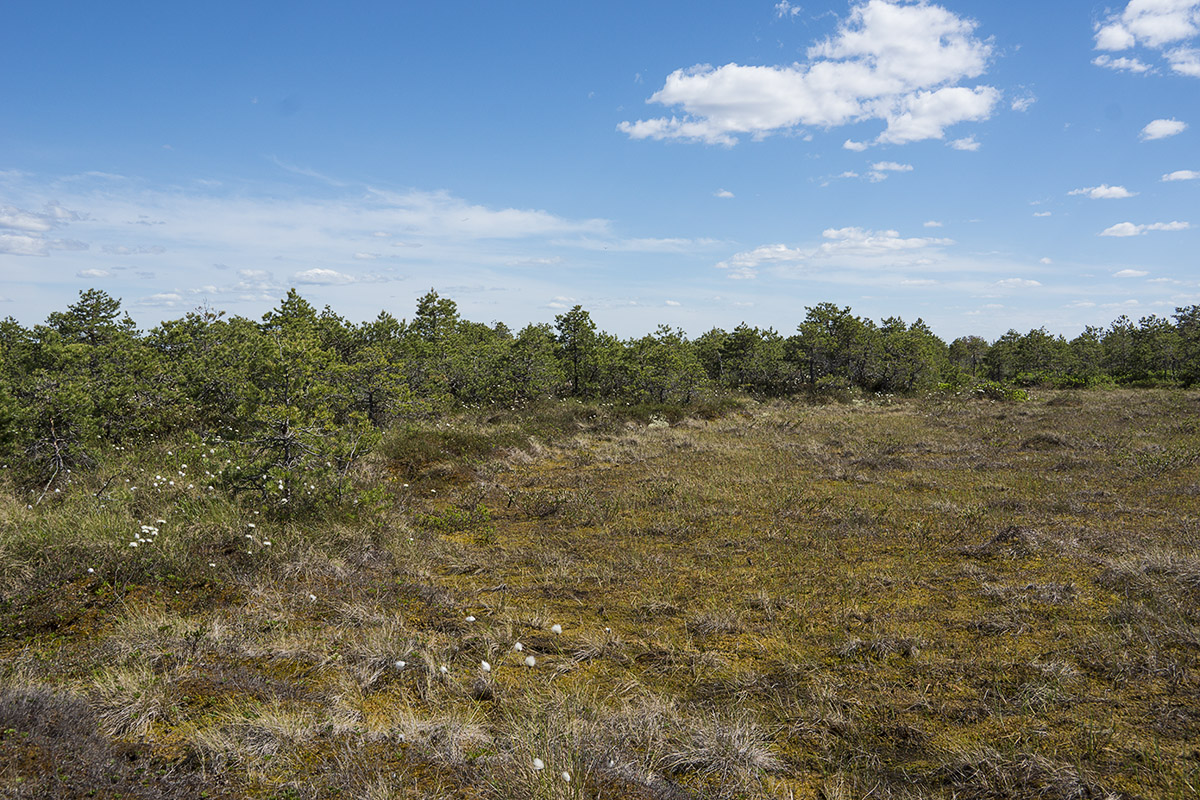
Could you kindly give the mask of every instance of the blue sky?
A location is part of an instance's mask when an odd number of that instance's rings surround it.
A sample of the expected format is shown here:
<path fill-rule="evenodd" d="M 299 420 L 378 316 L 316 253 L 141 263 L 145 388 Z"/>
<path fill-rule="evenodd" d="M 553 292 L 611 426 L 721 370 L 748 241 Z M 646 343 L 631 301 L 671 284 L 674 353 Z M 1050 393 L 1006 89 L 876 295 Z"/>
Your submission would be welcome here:
<path fill-rule="evenodd" d="M 1043 326 L 1068 335 L 1126 314 L 1135 319 L 1200 302 L 1200 0 L 1133 0 L 1127 3 L 846 0 L 604 3 L 20 3 L 6 8 L 0 32 L 0 314 L 34 325 L 93 286 L 115 295 L 145 328 L 203 305 L 257 318 L 294 286 L 312 302 L 360 322 L 384 310 L 406 318 L 429 287 L 455 299 L 466 319 L 522 326 L 582 303 L 601 327 L 623 336 L 641 335 L 663 322 L 698 334 L 746 322 L 791 333 L 809 306 L 829 300 L 869 317 L 923 318 L 944 338 Z"/>

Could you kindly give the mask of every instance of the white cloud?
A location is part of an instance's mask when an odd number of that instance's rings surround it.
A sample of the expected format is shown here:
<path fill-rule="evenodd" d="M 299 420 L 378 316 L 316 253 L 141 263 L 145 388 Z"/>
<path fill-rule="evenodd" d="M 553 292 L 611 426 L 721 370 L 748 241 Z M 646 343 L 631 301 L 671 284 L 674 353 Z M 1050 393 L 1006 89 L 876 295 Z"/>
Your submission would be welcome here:
<path fill-rule="evenodd" d="M 680 302 L 672 300 L 665 300 L 665 306 L 676 307 L 682 306 Z"/>
<path fill-rule="evenodd" d="M 1020 112 L 1028 111 L 1037 101 L 1037 97 L 1032 94 L 1026 94 L 1013 99 L 1010 106 L 1013 111 Z"/>
<path fill-rule="evenodd" d="M 334 270 L 321 268 L 313 268 L 296 273 L 291 277 L 294 282 L 302 284 L 325 285 L 341 285 L 354 283 L 356 279 L 352 276 Z"/>
<path fill-rule="evenodd" d="M 505 262 L 506 266 L 519 267 L 529 267 L 554 266 L 563 263 L 563 258 L 556 256 L 554 257 L 528 258 L 522 259 L 515 259 Z"/>
<path fill-rule="evenodd" d="M 939 221 L 935 220 L 930 220 L 923 223 L 923 226 L 929 228 L 939 228 L 943 227 L 943 223 Z"/>
<path fill-rule="evenodd" d="M 550 244 L 575 247 L 588 250 L 604 250 L 621 252 L 670 253 L 685 253 L 710 248 L 721 243 L 717 240 L 704 238 L 696 239 L 665 237 L 658 238 L 650 237 L 619 239 L 614 238 L 602 239 L 583 237 L 576 239 L 553 239 Z"/>
<path fill-rule="evenodd" d="M 703 64 L 671 73 L 649 102 L 682 109 L 683 115 L 622 122 L 617 128 L 634 139 L 679 139 L 732 146 L 743 133 L 758 137 L 804 125 L 828 128 L 870 120 L 884 121 L 886 128 L 874 141 L 894 144 L 943 137 L 945 128 L 960 122 L 988 119 L 1001 95 L 995 88 L 984 85 L 969 87 L 956 84 L 983 74 L 992 55 L 992 44 L 975 36 L 976 23 L 929 2 L 904 3 L 893 0 L 869 0 L 855 4 L 834 35 L 807 49 L 808 62 L 781 66 L 750 66 L 731 63 L 719 67 Z M 855 150 L 860 143 L 850 141 L 845 146 Z"/>
<path fill-rule="evenodd" d="M 1137 44 L 1158 48 L 1196 36 L 1200 29 L 1200 3 L 1196 0 L 1131 0 L 1122 13 L 1112 15 L 1102 24 L 1097 24 L 1096 37 L 1096 49 L 1115 51 L 1128 49 Z"/>
<path fill-rule="evenodd" d="M 429 236 L 480 239 L 514 239 L 544 235 L 578 233 L 606 233 L 610 223 L 601 219 L 570 220 L 539 210 L 513 209 L 495 209 L 469 203 L 446 192 L 409 191 L 401 193 L 369 188 L 369 193 L 377 202 L 376 214 L 371 215 L 372 219 L 392 223 L 378 227 L 411 231 L 418 230 Z"/>
<path fill-rule="evenodd" d="M 82 214 L 67 209 L 55 202 L 45 203 L 42 212 L 34 212 L 13 206 L 0 206 L 0 254 L 35 256 L 47 256 L 53 250 L 84 250 L 88 248 L 87 244 L 74 240 L 48 239 L 45 234 L 85 218 Z"/>
<path fill-rule="evenodd" d="M 945 128 L 960 122 L 985 120 L 989 117 L 1000 96 L 999 91 L 987 86 L 978 86 L 973 89 L 962 87 L 948 87 L 930 91 L 922 91 L 906 96 L 899 101 L 899 112 L 889 115 L 887 129 L 878 137 L 878 141 L 899 144 L 928 139 L 941 139 Z"/>
<path fill-rule="evenodd" d="M 85 269 L 76 273 L 76 277 L 85 278 L 102 278 L 109 277 L 110 273 L 106 270 L 98 269 Z"/>
<path fill-rule="evenodd" d="M 1040 212 L 1034 212 L 1033 215 L 1036 218 L 1043 218 L 1052 216 L 1052 212 L 1048 211 L 1044 211 Z"/>
<path fill-rule="evenodd" d="M 184 303 L 184 298 L 179 292 L 167 292 L 155 294 L 140 298 L 134 302 L 134 305 L 143 306 L 165 308 L 175 308 Z"/>
<path fill-rule="evenodd" d="M 748 251 L 740 252 L 717 264 L 717 268 L 730 271 L 728 277 L 737 279 L 754 278 L 761 267 L 780 266 L 798 266 L 806 263 L 834 261 L 844 265 L 861 264 L 865 261 L 874 263 L 883 258 L 892 261 L 898 254 L 907 253 L 915 257 L 926 251 L 954 243 L 950 239 L 926 237 L 903 238 L 896 230 L 872 231 L 857 227 L 848 227 L 837 229 L 827 229 L 822 232 L 823 243 L 813 247 L 789 247 L 783 244 L 763 245 Z"/>
<path fill-rule="evenodd" d="M 871 165 L 871 172 L 867 175 L 872 182 L 879 182 L 887 179 L 890 172 L 910 172 L 914 169 L 912 165 L 893 162 L 885 162 L 881 161 Z"/>
<path fill-rule="evenodd" d="M 1167 223 L 1155 223 L 1138 225 L 1130 222 L 1124 222 L 1113 225 L 1101 232 L 1100 236 L 1123 237 L 1137 236 L 1149 231 L 1177 231 L 1190 229 L 1191 225 L 1187 222 L 1174 221 Z"/>
<path fill-rule="evenodd" d="M 1039 259 L 1039 263 L 1045 265 L 1049 265 L 1053 263 L 1052 259 L 1048 257 L 1044 257 Z"/>
<path fill-rule="evenodd" d="M 1156 140 L 1176 135 L 1182 132 L 1188 127 L 1187 123 L 1172 118 L 1170 119 L 1156 119 L 1146 125 L 1140 133 L 1140 138 L 1144 141 Z"/>
<path fill-rule="evenodd" d="M 964 151 L 976 151 L 980 149 L 981 143 L 975 140 L 973 136 L 952 140 L 948 145 L 954 149 Z"/>
<path fill-rule="evenodd" d="M 366 252 L 354 252 L 353 258 L 357 260 L 374 260 L 380 258 L 379 254 Z"/>
<path fill-rule="evenodd" d="M 1163 175 L 1161 180 L 1165 182 L 1193 180 L 1200 179 L 1200 172 L 1189 170 L 1179 170 Z"/>
<path fill-rule="evenodd" d="M 1043 284 L 1035 280 L 1016 278 L 1011 278 L 998 281 L 993 285 L 999 288 L 1028 288 L 1039 287 Z"/>
<path fill-rule="evenodd" d="M 39 256 L 48 255 L 48 246 L 44 238 L 21 234 L 12 234 L 0 232 L 0 254 Z"/>
<path fill-rule="evenodd" d="M 1122 186 L 1109 186 L 1105 183 L 1098 186 L 1076 189 L 1068 192 L 1068 195 L 1085 195 L 1092 199 L 1122 199 L 1136 196 L 1137 192 L 1131 192 Z"/>
<path fill-rule="evenodd" d="M 726 199 L 731 199 L 735 197 L 734 193 L 728 190 L 724 189 L 720 189 L 714 193 L 715 197 Z"/>
<path fill-rule="evenodd" d="M 1127 30 L 1119 24 L 1111 24 L 1098 29 L 1095 36 L 1096 44 L 1096 49 L 1112 51 L 1119 51 L 1133 47 L 1136 43 L 1135 37 Z"/>
<path fill-rule="evenodd" d="M 1200 77 L 1200 49 L 1180 47 L 1165 53 L 1166 57 L 1173 71 L 1191 77 Z"/>
<path fill-rule="evenodd" d="M 867 143 L 848 139 L 842 145 L 844 149 L 850 150 L 856 152 L 863 152 L 871 146 Z"/>
<path fill-rule="evenodd" d="M 133 247 L 121 245 L 105 245 L 100 248 L 101 252 L 111 255 L 160 255 L 166 252 L 165 248 L 161 246 L 135 246 Z"/>
<path fill-rule="evenodd" d="M 1119 57 L 1121 58 L 1114 58 L 1108 55 L 1099 55 L 1091 61 L 1093 65 L 1117 71 L 1125 71 L 1142 74 L 1153 72 L 1153 67 L 1135 58 Z"/>
<path fill-rule="evenodd" d="M 1144 270 L 1128 269 L 1124 269 L 1113 273 L 1113 277 L 1120 278 L 1132 278 L 1143 277 L 1149 274 L 1149 272 Z"/>
<path fill-rule="evenodd" d="M 777 13 L 777 18 L 781 18 L 794 17 L 801 13 L 802 7 L 797 5 L 793 5 L 786 0 L 782 0 L 774 6 Z"/>
<path fill-rule="evenodd" d="M 1111 14 L 1095 27 L 1095 47 L 1099 50 L 1114 52 L 1128 50 L 1140 45 L 1161 52 L 1174 73 L 1200 78 L 1200 53 L 1192 45 L 1192 41 L 1200 32 L 1200 0 L 1130 0 L 1122 12 Z M 1111 59 L 1101 55 L 1092 63 L 1105 67 L 1117 69 L 1131 69 L 1142 73 L 1150 68 L 1136 59 Z"/>

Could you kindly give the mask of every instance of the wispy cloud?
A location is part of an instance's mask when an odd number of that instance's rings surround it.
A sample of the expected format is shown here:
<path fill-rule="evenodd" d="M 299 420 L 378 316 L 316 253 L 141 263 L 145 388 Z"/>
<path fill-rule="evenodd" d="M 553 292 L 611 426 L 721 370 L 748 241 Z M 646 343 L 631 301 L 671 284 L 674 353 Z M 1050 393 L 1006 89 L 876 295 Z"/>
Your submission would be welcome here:
<path fill-rule="evenodd" d="M 716 265 L 718 269 L 726 270 L 729 278 L 746 279 L 755 277 L 762 267 L 786 265 L 795 266 L 834 261 L 843 265 L 851 265 L 869 263 L 878 267 L 878 259 L 886 257 L 898 265 L 918 261 L 930 251 L 954 243 L 951 239 L 926 237 L 903 237 L 895 230 L 873 231 L 857 227 L 838 228 L 822 231 L 823 243 L 809 247 L 792 247 L 782 244 L 763 245 L 750 250 L 737 253 Z M 909 257 L 897 259 L 898 254 Z"/>
<path fill-rule="evenodd" d="M 1192 226 L 1187 222 L 1173 221 L 1166 223 L 1136 224 L 1129 222 L 1124 222 L 1113 225 L 1101 232 L 1099 236 L 1122 237 L 1129 237 L 1141 235 L 1149 231 L 1175 231 L 1188 230 Z"/>
<path fill-rule="evenodd" d="M 914 169 L 912 165 L 888 161 L 880 161 L 872 164 L 868 177 L 872 182 L 880 182 L 887 179 L 890 173 L 897 172 L 910 172 Z"/>

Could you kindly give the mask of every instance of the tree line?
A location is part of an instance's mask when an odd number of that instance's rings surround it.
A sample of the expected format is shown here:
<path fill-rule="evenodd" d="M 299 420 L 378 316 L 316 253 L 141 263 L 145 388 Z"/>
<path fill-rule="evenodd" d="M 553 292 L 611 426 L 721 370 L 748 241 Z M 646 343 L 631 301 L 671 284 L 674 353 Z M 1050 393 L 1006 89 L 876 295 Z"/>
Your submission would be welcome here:
<path fill-rule="evenodd" d="M 920 319 L 910 324 L 895 316 L 876 323 L 828 302 L 809 307 L 792 335 L 742 324 L 730 331 L 715 328 L 693 339 L 665 324 L 641 338 L 621 339 L 599 329 L 580 305 L 548 322 L 519 329 L 462 320 L 454 301 L 431 291 L 419 300 L 411 320 L 384 312 L 368 322 L 352 323 L 326 307 L 319 311 L 294 290 L 259 321 L 202 308 L 142 332 L 109 294 L 92 289 L 80 292 L 78 301 L 29 329 L 10 317 L 0 322 L 0 454 L 25 484 L 50 486 L 70 469 L 87 466 L 97 445 L 129 445 L 169 436 L 221 441 L 238 451 L 220 479 L 232 491 L 294 490 L 296 481 L 334 480 L 395 421 L 427 416 L 464 404 L 522 404 L 560 396 L 628 403 L 687 404 L 730 389 L 766 397 L 805 394 L 901 393 L 970 387 L 988 381 L 1004 385 L 1196 384 L 1200 379 L 1200 305 L 1177 309 L 1174 317 L 1119 318 L 1105 329 L 1090 327 L 1071 341 L 1040 328 L 1023 333 L 1012 330 L 994 342 L 968 335 L 946 344 Z"/>

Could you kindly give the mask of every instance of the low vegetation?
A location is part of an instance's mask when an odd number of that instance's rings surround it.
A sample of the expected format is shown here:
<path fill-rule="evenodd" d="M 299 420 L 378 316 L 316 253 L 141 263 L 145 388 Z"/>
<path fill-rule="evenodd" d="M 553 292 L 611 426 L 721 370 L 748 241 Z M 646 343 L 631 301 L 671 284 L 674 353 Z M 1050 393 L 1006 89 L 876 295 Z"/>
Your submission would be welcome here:
<path fill-rule="evenodd" d="M 278 497 L 209 492 L 201 476 L 222 453 L 199 443 L 167 443 L 103 454 L 100 468 L 74 477 L 68 491 L 35 505 L 10 486 L 0 511 L 3 581 L 0 591 L 0 795 L 12 797 L 670 797 L 981 798 L 1191 797 L 1200 778 L 1200 456 L 1200 394 L 1175 389 L 1035 393 L 1026 403 L 944 395 L 820 405 L 746 399 L 704 417 L 635 414 L 622 408 L 566 402 L 531 413 L 475 411 L 394 428 L 349 474 L 358 504 L 299 520 L 277 513 Z"/>
<path fill-rule="evenodd" d="M 200 313 L 143 335 L 122 324 L 109 300 L 94 293 L 35 331 L 4 327 L 0 434 L 0 797 L 272 798 L 1122 798 L 1195 797 L 1200 777 L 1200 395 L 1187 387 L 1074 389 L 957 373 L 951 359 L 903 394 L 866 391 L 831 357 L 792 397 L 737 389 L 705 371 L 711 352 L 678 336 L 660 350 L 603 362 L 584 311 L 563 315 L 557 330 L 508 335 L 474 384 L 462 336 L 480 332 L 432 293 L 383 353 L 351 327 L 291 296 L 260 324 Z M 717 351 L 724 369 L 738 357 L 734 346 Z M 640 385 L 631 364 L 658 367 Z M 703 373 L 681 381 L 692 356 Z"/>

